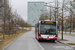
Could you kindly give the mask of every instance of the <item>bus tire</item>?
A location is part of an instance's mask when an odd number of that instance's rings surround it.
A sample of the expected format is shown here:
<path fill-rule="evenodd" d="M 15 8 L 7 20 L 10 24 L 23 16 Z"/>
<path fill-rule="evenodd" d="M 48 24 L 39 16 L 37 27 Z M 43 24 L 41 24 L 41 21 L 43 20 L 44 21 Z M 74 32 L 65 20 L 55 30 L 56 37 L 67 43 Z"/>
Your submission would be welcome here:
<path fill-rule="evenodd" d="M 37 41 L 40 42 L 40 40 Z"/>
<path fill-rule="evenodd" d="M 55 40 L 52 41 L 55 42 Z"/>
<path fill-rule="evenodd" d="M 41 40 L 37 39 L 38 42 Z"/>

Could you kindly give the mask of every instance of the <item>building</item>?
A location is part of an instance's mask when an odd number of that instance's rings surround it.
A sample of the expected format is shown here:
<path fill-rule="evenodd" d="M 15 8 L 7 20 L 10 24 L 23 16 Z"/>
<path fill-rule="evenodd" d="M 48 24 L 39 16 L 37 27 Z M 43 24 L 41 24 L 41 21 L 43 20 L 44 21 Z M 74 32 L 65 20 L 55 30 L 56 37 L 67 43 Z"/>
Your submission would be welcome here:
<path fill-rule="evenodd" d="M 28 19 L 28 24 L 31 24 L 32 26 L 36 26 L 35 25 L 39 20 L 40 16 L 44 11 L 44 2 L 28 2 L 28 17 L 27 15 Z"/>

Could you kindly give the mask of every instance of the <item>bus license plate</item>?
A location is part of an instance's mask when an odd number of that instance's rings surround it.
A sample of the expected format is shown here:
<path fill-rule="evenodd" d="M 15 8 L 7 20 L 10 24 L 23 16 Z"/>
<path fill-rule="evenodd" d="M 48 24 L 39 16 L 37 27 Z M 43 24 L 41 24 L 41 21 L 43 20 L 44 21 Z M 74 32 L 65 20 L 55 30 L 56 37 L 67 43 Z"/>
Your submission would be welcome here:
<path fill-rule="evenodd" d="M 50 38 L 45 39 L 48 40 L 50 40 Z"/>

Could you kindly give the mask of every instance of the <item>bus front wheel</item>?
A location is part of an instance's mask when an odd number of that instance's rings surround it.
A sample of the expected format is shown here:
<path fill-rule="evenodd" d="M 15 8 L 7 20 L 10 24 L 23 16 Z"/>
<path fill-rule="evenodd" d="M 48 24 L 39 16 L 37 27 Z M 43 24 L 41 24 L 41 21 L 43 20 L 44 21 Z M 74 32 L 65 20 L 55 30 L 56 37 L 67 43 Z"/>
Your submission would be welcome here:
<path fill-rule="evenodd" d="M 55 40 L 52 41 L 55 42 Z"/>

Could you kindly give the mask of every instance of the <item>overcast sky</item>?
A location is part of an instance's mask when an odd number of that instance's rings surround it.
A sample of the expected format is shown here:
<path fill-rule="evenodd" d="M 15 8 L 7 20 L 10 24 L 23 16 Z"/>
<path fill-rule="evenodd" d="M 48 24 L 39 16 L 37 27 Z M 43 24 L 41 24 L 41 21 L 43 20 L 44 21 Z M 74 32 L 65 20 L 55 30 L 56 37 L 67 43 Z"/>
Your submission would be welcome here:
<path fill-rule="evenodd" d="M 51 2 L 55 0 L 9 0 L 9 2 L 11 5 L 13 9 L 13 10 L 17 10 L 18 14 L 20 14 L 22 18 L 26 21 L 27 21 L 27 2 L 30 1 L 38 1 Z M 58 1 L 60 2 L 61 0 Z"/>

